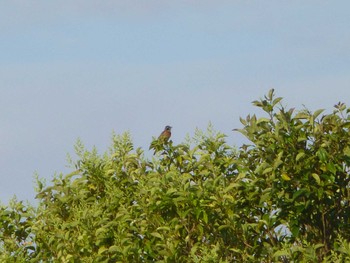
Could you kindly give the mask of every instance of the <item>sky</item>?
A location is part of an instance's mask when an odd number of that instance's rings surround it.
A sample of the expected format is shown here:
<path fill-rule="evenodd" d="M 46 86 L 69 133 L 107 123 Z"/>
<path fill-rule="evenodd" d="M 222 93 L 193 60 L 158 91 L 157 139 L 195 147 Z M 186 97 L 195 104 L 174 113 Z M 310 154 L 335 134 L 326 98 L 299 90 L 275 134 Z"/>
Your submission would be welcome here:
<path fill-rule="evenodd" d="M 101 154 L 108 149 L 113 131 L 117 133 L 130 132 L 136 147 L 143 147 L 147 153 L 152 136 L 158 136 L 166 124 L 173 127 L 172 141 L 180 144 L 187 135 L 193 135 L 196 128 L 205 130 L 211 121 L 215 129 L 227 135 L 227 142 L 238 147 L 244 142 L 244 138 L 231 130 L 242 127 L 238 118 L 254 113 L 264 115 L 250 103 L 262 97 L 272 88 L 284 99 L 283 104 L 289 107 L 332 110 L 333 105 L 340 101 L 350 104 L 350 1 L 216 1 L 200 0 L 155 1 L 149 0 L 130 1 L 54 0 L 14 0 L 0 2 L 0 203 L 6 204 L 15 194 L 19 200 L 35 202 L 34 177 L 36 173 L 49 184 L 55 174 L 71 172 L 67 164 L 67 154 L 74 156 L 74 145 L 79 137 L 89 150 L 95 145 Z"/>

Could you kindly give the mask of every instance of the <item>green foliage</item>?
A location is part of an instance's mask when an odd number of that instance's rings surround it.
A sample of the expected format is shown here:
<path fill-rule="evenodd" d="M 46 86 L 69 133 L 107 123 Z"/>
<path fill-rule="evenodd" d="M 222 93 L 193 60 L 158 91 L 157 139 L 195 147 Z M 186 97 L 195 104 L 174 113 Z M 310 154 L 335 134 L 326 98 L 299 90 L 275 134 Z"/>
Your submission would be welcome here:
<path fill-rule="evenodd" d="M 9 207 L 0 206 L 0 262 L 25 262 L 31 258 L 32 254 L 35 249 L 33 241 L 32 227 L 34 222 L 35 217 L 33 208 L 29 205 L 24 205 L 22 201 L 20 202 L 14 199 L 10 201 Z"/>
<path fill-rule="evenodd" d="M 253 198 L 247 197 L 250 206 L 257 209 L 256 214 L 266 215 L 273 212 L 277 224 L 282 223 L 289 233 L 286 237 L 289 243 L 304 247 L 308 244 L 314 245 L 315 256 L 314 261 L 321 260 L 333 248 L 336 237 L 340 234 L 348 241 L 350 237 L 349 218 L 350 213 L 349 200 L 349 151 L 350 143 L 349 130 L 350 122 L 349 111 L 343 103 L 336 104 L 334 112 L 319 117 L 323 110 L 318 110 L 313 113 L 307 110 L 303 110 L 295 113 L 294 109 L 286 109 L 282 106 L 275 108 L 282 98 L 275 98 L 272 90 L 263 100 L 252 102 L 257 106 L 262 108 L 267 114 L 268 118 L 258 118 L 254 115 L 241 120 L 244 128 L 240 130 L 253 144 L 242 146 L 245 150 L 240 153 L 239 159 L 242 163 L 242 169 L 246 169 L 246 175 L 250 180 L 249 187 L 253 188 L 248 194 L 257 193 Z M 295 260 L 301 259 L 298 255 Z"/>
<path fill-rule="evenodd" d="M 112 136 L 112 147 L 103 155 L 98 154 L 97 149 L 87 150 L 79 140 L 76 145 L 77 161 L 71 161 L 72 174 L 55 176 L 51 185 L 46 186 L 38 179 L 37 186 L 39 204 L 36 209 L 15 200 L 7 207 L 2 206 L 0 210 L 0 261 L 9 262 L 346 262 L 350 260 L 349 183 L 350 144 L 349 131 L 350 110 L 344 104 L 338 103 L 332 113 L 322 115 L 323 111 L 285 109 L 272 89 L 263 99 L 252 103 L 264 111 L 267 116 L 259 118 L 254 115 L 241 119 L 243 126 L 239 131 L 252 142 L 237 150 L 225 143 L 225 135 L 215 132 L 210 125 L 207 132 L 196 131 L 194 140 L 175 146 L 171 140 L 166 143 L 152 142 L 151 148 L 156 152 L 152 159 L 145 157 L 142 148 L 135 149 L 129 135 Z"/>

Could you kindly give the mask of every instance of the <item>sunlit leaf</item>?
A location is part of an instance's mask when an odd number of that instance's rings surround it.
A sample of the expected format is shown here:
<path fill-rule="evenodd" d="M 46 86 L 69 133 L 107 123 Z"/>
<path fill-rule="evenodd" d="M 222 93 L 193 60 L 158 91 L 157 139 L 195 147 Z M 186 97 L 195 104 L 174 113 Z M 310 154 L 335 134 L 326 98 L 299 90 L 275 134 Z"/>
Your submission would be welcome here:
<path fill-rule="evenodd" d="M 318 174 L 314 173 L 311 174 L 312 176 L 316 181 L 319 186 L 320 184 L 320 178 Z"/>
<path fill-rule="evenodd" d="M 282 172 L 281 176 L 283 180 L 288 181 L 292 179 L 287 175 L 289 174 L 283 173 Z"/>
<path fill-rule="evenodd" d="M 98 249 L 98 253 L 99 255 L 103 253 L 108 250 L 108 248 L 103 246 Z"/>

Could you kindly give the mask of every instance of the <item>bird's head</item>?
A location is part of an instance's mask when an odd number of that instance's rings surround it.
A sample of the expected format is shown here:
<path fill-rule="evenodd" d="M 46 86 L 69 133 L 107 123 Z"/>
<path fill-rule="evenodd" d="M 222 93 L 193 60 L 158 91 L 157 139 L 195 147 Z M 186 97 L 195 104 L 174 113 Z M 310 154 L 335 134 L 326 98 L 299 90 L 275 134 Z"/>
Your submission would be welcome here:
<path fill-rule="evenodd" d="M 167 125 L 167 127 L 166 125 L 164 130 L 171 131 L 172 127 Z"/>

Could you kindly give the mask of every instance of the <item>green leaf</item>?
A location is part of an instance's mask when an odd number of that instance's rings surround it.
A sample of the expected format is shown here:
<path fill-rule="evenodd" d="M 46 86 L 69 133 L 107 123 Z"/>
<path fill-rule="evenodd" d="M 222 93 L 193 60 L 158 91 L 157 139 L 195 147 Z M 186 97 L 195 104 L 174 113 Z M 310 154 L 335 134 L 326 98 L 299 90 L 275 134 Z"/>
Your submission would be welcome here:
<path fill-rule="evenodd" d="M 99 255 L 103 253 L 108 250 L 108 248 L 104 246 L 103 246 L 98 249 L 98 253 Z"/>
<path fill-rule="evenodd" d="M 110 251 L 108 252 L 113 254 L 118 252 L 119 251 L 119 247 L 115 245 L 114 245 L 110 247 L 109 247 L 108 251 Z"/>
<path fill-rule="evenodd" d="M 156 232 L 152 232 L 151 235 L 160 239 L 163 239 L 163 236 L 160 234 Z"/>
<path fill-rule="evenodd" d="M 305 152 L 299 152 L 296 157 L 296 161 L 298 161 L 305 156 Z"/>
<path fill-rule="evenodd" d="M 289 255 L 289 251 L 287 250 L 278 250 L 280 251 L 276 251 L 273 255 L 274 258 L 278 258 L 283 256 L 287 256 Z"/>
<path fill-rule="evenodd" d="M 271 121 L 267 118 L 259 118 L 256 123 L 257 124 L 263 123 L 265 122 L 269 122 Z"/>
<path fill-rule="evenodd" d="M 233 226 L 229 225 L 222 225 L 218 227 L 218 231 L 219 229 L 220 231 L 225 229 L 229 229 Z"/>
<path fill-rule="evenodd" d="M 274 99 L 272 105 L 273 106 L 274 106 L 280 102 L 283 98 L 281 97 L 277 97 L 279 98 Z"/>
<path fill-rule="evenodd" d="M 271 167 L 269 167 L 265 169 L 264 170 L 262 174 L 266 174 L 272 172 L 273 170 L 273 168 Z"/>
<path fill-rule="evenodd" d="M 294 202 L 299 196 L 303 195 L 303 194 L 308 192 L 308 191 L 304 189 L 301 189 L 299 190 L 294 193 L 292 198 Z"/>
<path fill-rule="evenodd" d="M 296 119 L 308 119 L 310 115 L 307 113 L 303 111 L 302 111 L 298 113 L 297 113 L 295 117 L 293 118 Z"/>
<path fill-rule="evenodd" d="M 319 158 L 321 162 L 326 162 L 328 159 L 328 155 L 327 151 L 323 148 L 320 148 L 316 153 L 317 157 Z"/>
<path fill-rule="evenodd" d="M 263 193 L 265 194 L 261 195 L 260 200 L 260 204 L 261 204 L 267 201 L 268 200 L 270 200 L 270 192 L 266 192 L 268 193 Z"/>
<path fill-rule="evenodd" d="M 203 219 L 204 223 L 208 224 L 208 216 L 206 212 L 204 211 L 202 211 Z"/>
<path fill-rule="evenodd" d="M 344 152 L 344 156 L 345 155 L 348 157 L 350 157 L 350 147 L 348 146 L 346 146 L 343 151 Z"/>
<path fill-rule="evenodd" d="M 327 170 L 331 172 L 333 174 L 335 174 L 337 171 L 337 169 L 333 162 L 330 162 L 326 164 Z"/>
<path fill-rule="evenodd" d="M 262 107 L 264 105 L 260 102 L 262 101 L 253 101 L 252 103 L 253 105 L 258 107 Z"/>
<path fill-rule="evenodd" d="M 286 181 L 290 181 L 291 179 L 286 173 L 282 173 L 281 175 L 282 179 Z"/>
<path fill-rule="evenodd" d="M 270 89 L 268 93 L 268 97 L 267 97 L 271 102 L 274 96 L 274 89 Z"/>
<path fill-rule="evenodd" d="M 66 240 L 69 240 L 70 238 L 70 232 L 66 230 L 65 237 Z"/>
<path fill-rule="evenodd" d="M 111 170 L 106 171 L 106 175 L 113 175 L 116 171 L 113 169 L 109 169 Z"/>
<path fill-rule="evenodd" d="M 240 119 L 239 117 L 240 121 L 243 125 L 247 125 L 247 121 L 244 119 L 240 117 Z"/>
<path fill-rule="evenodd" d="M 325 110 L 323 109 L 318 109 L 320 110 L 316 110 L 313 115 L 313 117 L 316 121 L 316 118 Z"/>
<path fill-rule="evenodd" d="M 312 173 L 312 177 L 316 180 L 317 184 L 320 185 L 320 178 L 318 174 L 314 173 Z"/>

